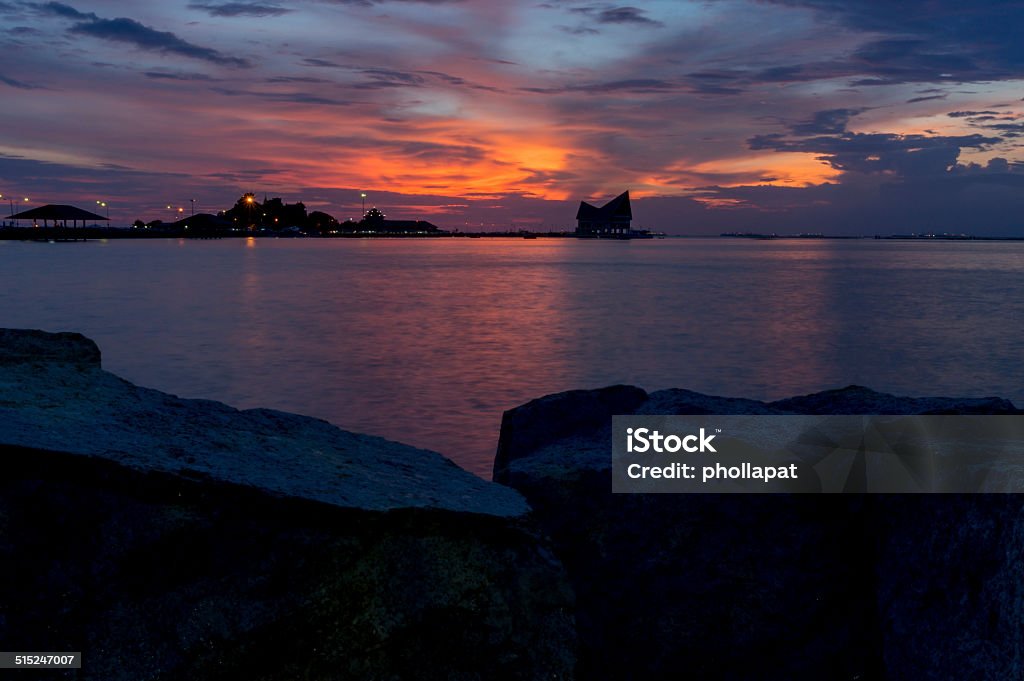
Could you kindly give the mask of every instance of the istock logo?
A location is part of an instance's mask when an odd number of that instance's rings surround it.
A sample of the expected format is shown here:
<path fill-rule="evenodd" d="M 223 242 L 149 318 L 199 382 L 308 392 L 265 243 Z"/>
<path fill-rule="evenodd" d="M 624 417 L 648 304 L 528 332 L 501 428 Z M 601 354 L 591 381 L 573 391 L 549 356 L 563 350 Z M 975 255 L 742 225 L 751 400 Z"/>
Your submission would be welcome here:
<path fill-rule="evenodd" d="M 718 453 L 710 442 L 715 438 L 715 434 L 706 435 L 705 429 L 700 427 L 699 434 L 691 434 L 681 437 L 675 434 L 663 435 L 658 431 L 645 428 L 627 428 L 627 453 L 644 453 L 651 451 L 658 453 L 675 453 L 681 450 L 688 453 L 705 452 Z"/>

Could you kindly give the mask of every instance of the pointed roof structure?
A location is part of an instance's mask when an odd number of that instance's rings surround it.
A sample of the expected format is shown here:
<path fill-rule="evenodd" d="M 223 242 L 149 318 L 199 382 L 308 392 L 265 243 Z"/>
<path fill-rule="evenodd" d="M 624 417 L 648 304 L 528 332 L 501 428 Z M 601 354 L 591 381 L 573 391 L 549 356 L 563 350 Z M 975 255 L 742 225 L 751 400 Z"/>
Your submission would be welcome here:
<path fill-rule="evenodd" d="M 93 221 L 100 220 L 108 222 L 109 218 L 69 205 L 49 204 L 9 216 L 7 219 L 17 220 L 70 221 Z"/>
<path fill-rule="evenodd" d="M 599 208 L 587 202 L 581 202 L 575 219 L 601 222 L 608 222 L 626 220 L 632 220 L 631 209 L 629 194 L 627 190 Z"/>
<path fill-rule="evenodd" d="M 629 238 L 630 232 L 630 225 L 632 217 L 629 192 L 625 191 L 601 207 L 597 207 L 586 202 L 581 202 L 576 216 L 577 222 L 576 235 L 580 237 L 593 238 Z"/>

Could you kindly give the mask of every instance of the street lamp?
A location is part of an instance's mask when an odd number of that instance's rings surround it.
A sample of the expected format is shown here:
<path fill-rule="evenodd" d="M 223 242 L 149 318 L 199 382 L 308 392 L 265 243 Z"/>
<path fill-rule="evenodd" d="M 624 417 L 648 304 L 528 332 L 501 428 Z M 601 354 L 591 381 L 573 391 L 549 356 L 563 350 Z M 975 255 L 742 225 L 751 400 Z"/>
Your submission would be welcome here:
<path fill-rule="evenodd" d="M 10 207 L 10 213 L 11 219 L 15 215 L 14 206 L 14 201 L 13 196 L 8 196 Z M 24 198 L 24 202 L 28 202 L 30 198 Z M 4 195 L 0 194 L 0 199 L 1 201 Z M 12 221 L 12 227 L 13 225 L 13 219 Z"/>
<path fill-rule="evenodd" d="M 190 198 L 191 206 L 191 216 L 194 217 L 195 213 L 194 214 L 194 210 L 196 199 L 192 198 L 191 200 Z"/>
<path fill-rule="evenodd" d="M 96 204 L 106 209 L 106 216 L 109 221 L 109 209 L 108 204 L 104 201 L 96 200 Z"/>
<path fill-rule="evenodd" d="M 366 193 L 361 193 L 362 209 L 362 217 L 365 218 L 365 203 Z"/>
<path fill-rule="evenodd" d="M 254 196 L 250 193 L 245 195 L 247 222 L 246 228 L 250 231 L 254 231 L 255 227 L 252 216 L 252 212 L 254 201 Z"/>

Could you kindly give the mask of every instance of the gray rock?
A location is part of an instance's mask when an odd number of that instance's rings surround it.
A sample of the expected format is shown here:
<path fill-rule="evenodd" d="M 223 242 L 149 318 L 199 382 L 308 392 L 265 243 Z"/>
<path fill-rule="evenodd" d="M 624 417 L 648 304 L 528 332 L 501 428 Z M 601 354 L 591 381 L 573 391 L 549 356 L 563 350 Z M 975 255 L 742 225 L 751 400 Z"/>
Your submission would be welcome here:
<path fill-rule="evenodd" d="M 507 517 L 521 516 L 529 510 L 523 498 L 514 491 L 487 482 L 463 470 L 439 454 L 374 437 L 345 431 L 319 419 L 265 409 L 238 410 L 218 402 L 182 398 L 134 385 L 101 369 L 95 343 L 76 334 L 54 334 L 52 346 L 47 344 L 44 332 L 7 330 L 0 334 L 0 355 L 10 360 L 0 366 L 0 444 L 100 457 L 137 469 L 206 478 L 257 488 L 270 494 L 316 500 L 330 505 L 380 511 L 411 507 L 445 509 Z"/>
<path fill-rule="evenodd" d="M 576 658 L 571 595 L 561 566 L 527 522 L 528 507 L 517 492 L 475 478 L 437 454 L 372 437 L 348 433 L 319 420 L 268 410 L 239 411 L 212 401 L 186 400 L 135 386 L 101 370 L 96 346 L 79 335 L 5 331 L 0 337 L 0 441 L 5 472 L 0 487 L 0 637 L 11 650 L 82 650 L 82 679 L 503 679 L 571 678 Z"/>
<path fill-rule="evenodd" d="M 1009 415 L 1022 413 L 1009 401 L 998 397 L 971 398 L 926 397 L 922 398 L 903 397 L 882 393 L 860 386 L 851 385 L 844 388 L 781 400 L 768 404 L 770 408 L 783 412 L 806 414 L 970 414 Z"/>
<path fill-rule="evenodd" d="M 532 401 L 506 413 L 503 417 L 494 467 L 494 475 L 497 480 L 512 463 L 531 455 L 531 464 L 538 458 L 533 455 L 538 448 L 571 439 L 580 434 L 591 436 L 596 429 L 610 426 L 610 416 L 631 413 L 647 400 L 647 392 L 635 387 L 619 385 L 596 390 L 577 390 L 551 395 Z M 576 447 L 559 447 L 560 451 L 576 453 Z"/>
<path fill-rule="evenodd" d="M 101 356 L 98 346 L 90 339 L 77 333 L 52 333 L 36 330 L 0 329 L 0 364 L 12 365 L 18 364 L 41 365 L 51 363 L 78 365 L 88 368 L 100 368 Z"/>
<path fill-rule="evenodd" d="M 854 387 L 769 403 L 703 395 L 683 390 L 663 390 L 618 411 L 595 407 L 607 394 L 639 396 L 639 389 L 618 385 L 593 395 L 578 391 L 541 398 L 504 414 L 494 479 L 524 493 L 567 568 L 576 593 L 577 628 L 580 638 L 580 676 L 585 678 L 804 679 L 873 679 L 1024 678 L 1018 642 L 1024 638 L 1024 542 L 1020 540 L 1023 503 L 1014 495 L 932 496 L 612 495 L 610 414 L 926 414 L 1020 414 L 1012 404 L 1001 399 L 903 398 Z M 553 428 L 551 422 L 581 424 L 570 428 Z M 589 420 L 572 412 L 589 412 Z"/>
<path fill-rule="evenodd" d="M 875 539 L 875 598 L 878 614 L 877 624 L 888 679 L 1023 679 L 1024 667 L 1020 643 L 1024 638 L 1024 503 L 1018 494 L 985 495 L 957 495 L 885 496 L 873 499 L 866 520 Z"/>

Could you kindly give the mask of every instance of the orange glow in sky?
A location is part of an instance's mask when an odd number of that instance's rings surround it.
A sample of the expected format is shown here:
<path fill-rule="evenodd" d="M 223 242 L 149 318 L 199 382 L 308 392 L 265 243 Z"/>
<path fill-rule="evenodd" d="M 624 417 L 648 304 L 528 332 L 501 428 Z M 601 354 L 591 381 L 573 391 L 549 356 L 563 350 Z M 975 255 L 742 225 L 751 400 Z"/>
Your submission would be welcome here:
<path fill-rule="evenodd" d="M 1016 197 L 1024 157 L 1016 137 L 1024 127 L 1021 66 L 991 46 L 1014 35 L 993 34 L 992 7 L 938 2 L 934 24 L 907 23 L 904 16 L 879 4 L 870 32 L 859 14 L 840 3 L 650 1 L 615 9 L 574 3 L 408 2 L 129 4 L 83 0 L 63 3 L 0 3 L 0 18 L 11 30 L 0 83 L 6 125 L 0 127 L 0 190 L 62 203 L 108 196 L 112 219 L 129 221 L 196 196 L 205 210 L 228 207 L 244 192 L 279 196 L 339 215 L 351 214 L 364 191 L 397 219 L 424 213 L 489 224 L 511 219 L 562 222 L 578 199 L 601 201 L 629 188 L 636 199 L 675 199 L 682 208 L 737 207 L 776 213 L 781 205 L 818 205 L 839 195 L 815 190 L 826 185 L 849 186 L 858 197 L 898 195 L 863 188 L 884 184 L 934 188 L 937 202 L 951 195 L 932 180 L 944 172 L 967 184 L 985 172 L 1014 175 L 988 184 L 987 201 Z M 764 186 L 807 192 L 807 199 L 779 201 L 779 194 L 732 191 Z M 999 202 L 998 215 L 1010 216 L 1021 207 Z M 943 16 L 961 28 L 951 42 Z"/>

